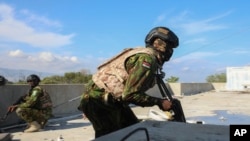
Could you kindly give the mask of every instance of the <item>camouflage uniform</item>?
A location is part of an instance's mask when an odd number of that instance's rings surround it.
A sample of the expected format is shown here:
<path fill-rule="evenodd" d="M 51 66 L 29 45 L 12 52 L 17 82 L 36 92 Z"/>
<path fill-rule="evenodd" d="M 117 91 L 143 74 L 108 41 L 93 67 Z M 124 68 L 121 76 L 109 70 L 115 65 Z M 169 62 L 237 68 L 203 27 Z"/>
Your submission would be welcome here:
<path fill-rule="evenodd" d="M 4 77 L 0 75 L 0 86 L 1 86 L 5 85 L 6 81 L 5 77 Z"/>
<path fill-rule="evenodd" d="M 33 121 L 37 121 L 40 125 L 44 126 L 48 120 L 52 115 L 52 103 L 49 96 L 46 96 L 45 92 L 40 86 L 36 86 L 36 87 L 30 89 L 28 94 L 24 97 L 22 102 L 20 104 L 19 103 L 16 112 L 19 117 L 28 123 L 30 123 Z"/>
<path fill-rule="evenodd" d="M 124 63 L 124 68 L 127 73 L 127 76 L 123 83 L 123 89 L 122 96 L 118 98 L 113 96 L 112 92 L 105 90 L 105 88 L 101 88 L 96 85 L 93 80 L 88 84 L 86 88 L 86 92 L 83 93 L 79 108 L 80 111 L 81 109 L 93 125 L 95 132 L 95 137 L 98 137 L 131 125 L 140 122 L 127 104 L 135 104 L 143 107 L 148 106 L 152 106 L 156 105 L 161 106 L 161 99 L 147 95 L 145 92 L 150 88 L 154 86 L 155 82 L 155 74 L 158 69 L 161 68 L 155 55 L 157 54 L 143 53 L 138 53 L 128 57 Z M 109 63 L 113 63 L 110 60 Z M 152 49 L 150 48 L 144 48 L 147 49 Z"/>

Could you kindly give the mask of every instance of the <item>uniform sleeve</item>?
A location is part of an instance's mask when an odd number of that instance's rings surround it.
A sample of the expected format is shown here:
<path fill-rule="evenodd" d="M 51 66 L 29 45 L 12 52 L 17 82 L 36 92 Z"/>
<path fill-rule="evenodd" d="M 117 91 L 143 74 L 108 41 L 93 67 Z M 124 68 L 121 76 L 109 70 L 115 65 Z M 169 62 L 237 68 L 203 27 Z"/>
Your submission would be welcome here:
<path fill-rule="evenodd" d="M 33 89 L 29 97 L 28 95 L 26 98 L 26 101 L 25 102 L 20 104 L 19 107 L 22 108 L 30 108 L 34 106 L 37 102 L 39 98 L 42 93 L 40 89 Z"/>
<path fill-rule="evenodd" d="M 122 96 L 122 100 L 128 103 L 129 103 L 144 107 L 147 106 L 152 106 L 156 105 L 161 106 L 161 104 L 162 100 L 159 98 L 153 97 L 146 94 L 145 92 L 154 85 L 154 80 L 155 78 L 154 73 L 156 72 L 157 68 L 157 64 L 156 59 L 147 54 L 139 54 L 137 55 L 129 58 L 126 64 L 126 68 L 129 75 L 127 81 L 126 80 L 124 91 Z"/>

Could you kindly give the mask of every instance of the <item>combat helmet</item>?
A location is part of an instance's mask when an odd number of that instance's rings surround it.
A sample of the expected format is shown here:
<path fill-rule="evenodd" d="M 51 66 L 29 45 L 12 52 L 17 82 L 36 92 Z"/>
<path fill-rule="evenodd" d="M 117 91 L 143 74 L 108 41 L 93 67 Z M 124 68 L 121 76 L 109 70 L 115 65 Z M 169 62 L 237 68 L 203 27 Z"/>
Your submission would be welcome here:
<path fill-rule="evenodd" d="M 166 43 L 166 48 L 165 52 L 161 52 L 164 61 L 168 61 L 171 57 L 173 53 L 173 48 L 174 48 L 178 47 L 179 43 L 179 40 L 175 33 L 170 30 L 169 28 L 160 26 L 152 29 L 150 31 L 147 35 L 145 39 L 146 48 L 147 47 L 153 47 L 153 44 L 156 39 L 158 39 L 158 38 Z"/>
<path fill-rule="evenodd" d="M 5 85 L 6 81 L 5 77 L 0 75 L 0 86 L 1 86 Z"/>
<path fill-rule="evenodd" d="M 175 33 L 170 30 L 170 29 L 166 27 L 163 27 L 159 26 L 161 27 L 156 27 L 152 29 L 151 30 L 147 35 L 145 39 L 146 46 L 148 46 L 152 45 L 155 39 L 158 38 L 159 38 L 167 43 L 171 45 L 172 48 L 174 48 L 178 47 L 179 43 L 179 40 Z"/>
<path fill-rule="evenodd" d="M 27 82 L 32 82 L 39 83 L 40 82 L 40 78 L 36 75 L 34 74 L 32 74 L 27 77 Z"/>

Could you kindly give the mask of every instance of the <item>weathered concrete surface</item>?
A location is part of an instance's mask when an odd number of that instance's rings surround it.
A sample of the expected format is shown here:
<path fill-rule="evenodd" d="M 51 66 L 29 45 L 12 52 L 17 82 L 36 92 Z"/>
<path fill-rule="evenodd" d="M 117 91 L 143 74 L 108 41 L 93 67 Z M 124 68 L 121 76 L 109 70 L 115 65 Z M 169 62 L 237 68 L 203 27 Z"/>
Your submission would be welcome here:
<path fill-rule="evenodd" d="M 228 114 L 233 115 L 237 120 L 242 114 L 250 116 L 250 103 L 249 101 L 250 97 L 250 93 L 232 92 L 215 92 L 208 92 L 189 96 L 179 97 L 180 99 L 187 119 L 193 120 L 199 120 L 200 116 L 214 117 L 214 121 L 218 121 L 222 123 L 226 123 L 226 125 L 213 125 L 218 123 L 212 122 L 208 124 L 201 125 L 180 123 L 173 123 L 157 121 L 153 122 L 147 122 L 132 126 L 130 127 L 136 128 L 140 125 L 148 124 L 147 126 L 152 128 L 147 128 L 148 131 L 152 140 L 155 139 L 154 135 L 161 137 L 166 136 L 166 138 L 169 138 L 177 140 L 185 138 L 189 139 L 192 137 L 196 137 L 193 139 L 208 140 L 226 140 L 228 141 L 229 135 L 228 125 L 232 123 L 226 116 L 224 121 L 218 118 L 213 116 L 217 114 L 213 111 L 220 110 L 225 110 Z M 94 139 L 94 132 L 92 127 L 90 123 L 87 119 L 83 119 L 82 117 L 60 121 L 55 121 L 46 126 L 45 130 L 41 132 L 31 133 L 22 133 L 24 127 L 6 131 L 11 133 L 13 141 L 56 141 L 56 138 L 60 135 L 64 136 L 65 141 L 75 141 L 86 140 L 86 141 Z M 160 110 L 155 106 L 148 108 L 134 107 L 133 109 L 137 116 L 143 118 L 147 117 L 148 111 L 152 108 L 156 110 Z M 241 124 L 249 124 L 250 122 L 247 121 L 242 123 L 245 120 L 241 120 Z M 145 132 L 142 132 L 142 135 L 137 135 L 137 137 L 145 137 Z M 116 141 L 117 139 L 112 135 L 112 140 Z M 124 136 L 128 133 L 126 132 L 123 136 Z M 172 129 L 170 132 L 170 126 Z M 123 132 L 121 129 L 119 132 Z M 194 131 L 199 130 L 196 132 L 192 132 Z M 199 132 L 200 131 L 205 131 L 203 132 Z"/>
<path fill-rule="evenodd" d="M 11 141 L 11 137 L 9 133 L 0 133 L 0 141 Z"/>
<path fill-rule="evenodd" d="M 13 137 L 12 136 L 12 141 L 57 141 L 57 139 L 61 134 L 64 139 L 64 141 L 79 141 L 83 140 L 85 141 L 89 141 L 94 139 L 94 132 L 92 127 L 90 123 L 87 119 L 83 119 L 82 116 L 79 116 L 74 118 L 61 120 L 55 120 L 49 123 L 43 131 L 31 133 L 23 133 L 22 131 L 24 130 L 25 126 L 18 128 L 10 130 L 9 131 Z"/>
<path fill-rule="evenodd" d="M 209 91 L 211 92 L 205 92 L 200 94 L 188 96 L 181 97 L 179 98 L 183 106 L 184 111 L 186 116 L 188 117 L 207 116 L 213 116 L 215 115 L 215 111 L 222 110 L 226 111 L 230 114 L 239 115 L 237 114 L 250 115 L 250 101 L 249 103 L 250 96 L 250 92 L 243 92 L 237 91 L 233 92 L 227 91 L 222 91 L 218 92 L 214 91 Z"/>

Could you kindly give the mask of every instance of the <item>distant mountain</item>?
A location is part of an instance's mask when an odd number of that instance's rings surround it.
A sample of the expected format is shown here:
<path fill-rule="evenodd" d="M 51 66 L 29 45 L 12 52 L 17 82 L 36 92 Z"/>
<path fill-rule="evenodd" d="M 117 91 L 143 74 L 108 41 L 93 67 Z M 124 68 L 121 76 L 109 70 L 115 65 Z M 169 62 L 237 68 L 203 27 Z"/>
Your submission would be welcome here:
<path fill-rule="evenodd" d="M 8 81 L 16 82 L 20 80 L 26 80 L 26 77 L 30 75 L 30 74 L 34 74 L 38 75 L 42 80 L 44 77 L 53 76 L 51 75 L 56 75 L 56 74 L 44 72 L 40 72 L 31 70 L 17 69 L 19 70 L 15 69 L 1 68 L 0 69 L 0 75 L 4 76 Z"/>

